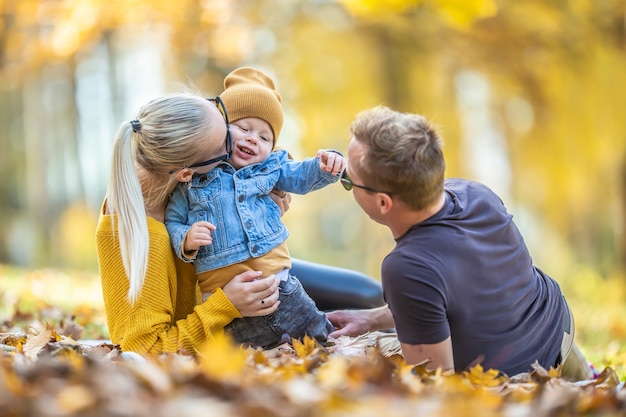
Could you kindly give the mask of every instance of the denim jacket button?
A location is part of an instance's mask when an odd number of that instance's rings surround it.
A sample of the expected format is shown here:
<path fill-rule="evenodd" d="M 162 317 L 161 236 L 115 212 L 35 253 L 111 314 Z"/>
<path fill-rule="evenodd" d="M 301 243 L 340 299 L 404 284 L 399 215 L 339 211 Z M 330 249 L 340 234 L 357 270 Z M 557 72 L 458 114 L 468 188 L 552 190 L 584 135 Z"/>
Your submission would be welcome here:
<path fill-rule="evenodd" d="M 238 200 L 239 202 L 243 202 L 244 201 L 244 197 L 243 195 L 239 195 Z"/>
<path fill-rule="evenodd" d="M 252 252 L 255 253 L 258 251 L 258 247 L 256 244 L 254 247 L 253 245 Z"/>
<path fill-rule="evenodd" d="M 245 223 L 245 227 L 249 229 L 252 225 L 250 221 L 248 221 Z"/>

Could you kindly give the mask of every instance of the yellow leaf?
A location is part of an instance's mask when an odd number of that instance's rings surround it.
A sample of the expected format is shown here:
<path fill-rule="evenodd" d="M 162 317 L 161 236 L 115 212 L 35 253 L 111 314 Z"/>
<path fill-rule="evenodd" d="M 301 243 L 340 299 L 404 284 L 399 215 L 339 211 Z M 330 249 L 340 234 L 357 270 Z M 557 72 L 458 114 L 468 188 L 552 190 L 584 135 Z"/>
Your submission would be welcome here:
<path fill-rule="evenodd" d="M 550 367 L 548 374 L 551 378 L 558 378 L 561 376 L 562 366 L 560 365 L 556 368 Z"/>
<path fill-rule="evenodd" d="M 447 0 L 438 2 L 438 9 L 444 19 L 452 26 L 458 29 L 467 29 L 476 20 L 496 15 L 498 8 L 495 0 Z"/>
<path fill-rule="evenodd" d="M 264 352 L 265 351 L 254 349 L 249 349 L 248 356 L 251 357 L 253 363 L 256 365 L 266 364 L 267 362 L 267 358 Z"/>
<path fill-rule="evenodd" d="M 467 379 L 474 385 L 482 386 L 487 387 L 494 387 L 500 385 L 502 381 L 498 374 L 501 373 L 497 370 L 491 369 L 484 371 L 483 367 L 479 364 L 471 368 L 469 372 L 464 372 Z"/>
<path fill-rule="evenodd" d="M 302 342 L 296 339 L 293 339 L 292 342 L 293 347 L 298 357 L 304 359 L 315 351 L 318 345 L 315 339 L 305 335 Z"/>
<path fill-rule="evenodd" d="M 6 351 L 16 351 L 23 352 L 23 346 L 27 340 L 27 336 L 19 334 L 10 334 L 5 336 L 0 339 L 0 344 L 4 347 Z"/>
<path fill-rule="evenodd" d="M 56 330 L 52 329 L 49 330 L 51 330 L 51 334 L 50 335 L 53 340 L 57 342 L 62 340 L 63 339 L 62 336 L 59 335 Z"/>
<path fill-rule="evenodd" d="M 375 16 L 383 14 L 389 15 L 390 14 L 402 13 L 422 2 L 424 0 L 340 0 L 341 3 L 351 12 L 356 15 L 363 16 Z"/>
<path fill-rule="evenodd" d="M 333 356 L 319 368 L 317 372 L 317 379 L 320 385 L 323 387 L 331 389 L 338 389 L 343 387 L 348 384 L 348 379 L 347 375 L 349 366 L 348 358 L 340 356 Z"/>
<path fill-rule="evenodd" d="M 376 17 L 394 15 L 401 15 L 423 3 L 441 15 L 444 20 L 451 26 L 457 29 L 467 29 L 475 20 L 495 16 L 498 11 L 498 6 L 496 0 L 440 0 L 436 1 L 414 0 L 341 0 L 341 3 L 352 13 L 357 16 L 370 17 Z"/>
<path fill-rule="evenodd" d="M 209 376 L 222 379 L 233 379 L 241 375 L 246 365 L 246 357 L 243 351 L 238 347 L 234 345 L 231 338 L 226 333 L 221 333 L 206 342 L 199 350 L 198 355 L 200 359 L 199 367 L 202 372 Z"/>

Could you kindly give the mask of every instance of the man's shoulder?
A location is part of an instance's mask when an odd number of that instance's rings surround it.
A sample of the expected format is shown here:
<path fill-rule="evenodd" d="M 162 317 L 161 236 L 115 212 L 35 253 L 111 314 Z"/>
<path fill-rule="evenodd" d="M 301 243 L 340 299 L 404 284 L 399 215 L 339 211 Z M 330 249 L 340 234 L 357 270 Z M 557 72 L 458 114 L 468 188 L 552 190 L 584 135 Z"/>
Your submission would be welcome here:
<path fill-rule="evenodd" d="M 433 246 L 420 237 L 417 233 L 413 234 L 409 231 L 407 238 L 400 244 L 399 244 L 386 255 L 383 261 L 383 268 L 388 272 L 393 271 L 395 275 L 401 275 L 400 271 L 406 272 L 411 271 L 416 272 L 420 271 L 422 273 L 433 270 L 433 262 L 438 257 L 436 248 L 440 245 Z"/>
<path fill-rule="evenodd" d="M 455 196 L 455 200 L 461 203 L 465 207 L 486 202 L 489 204 L 502 203 L 501 198 L 487 185 L 483 183 L 471 180 L 456 178 L 446 179 L 444 186 L 445 191 Z"/>
<path fill-rule="evenodd" d="M 490 188 L 485 184 L 472 180 L 461 178 L 447 178 L 444 183 L 444 189 L 448 190 L 457 191 L 464 191 L 478 190 L 486 192 L 492 192 Z"/>

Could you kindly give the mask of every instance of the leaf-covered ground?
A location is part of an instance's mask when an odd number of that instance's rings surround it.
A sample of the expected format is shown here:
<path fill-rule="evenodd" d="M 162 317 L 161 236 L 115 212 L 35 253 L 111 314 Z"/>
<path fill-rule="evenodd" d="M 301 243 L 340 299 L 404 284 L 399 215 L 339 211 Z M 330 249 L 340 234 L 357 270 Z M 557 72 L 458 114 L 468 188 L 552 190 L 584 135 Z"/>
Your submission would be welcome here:
<path fill-rule="evenodd" d="M 514 417 L 537 416 L 626 416 L 626 390 L 622 381 L 626 378 L 626 353 L 622 348 L 626 333 L 622 283 L 607 284 L 585 278 L 565 286 L 574 311 L 581 312 L 577 318 L 577 338 L 586 351 L 600 351 L 599 355 L 591 358 L 601 375 L 594 381 L 568 381 L 558 376 L 560 371 L 535 367 L 533 372 L 509 377 L 499 375 L 498 371 L 475 368 L 465 374 L 443 374 L 405 365 L 399 356 L 383 357 L 371 336 L 340 340 L 325 349 L 309 341 L 266 351 L 239 349 L 220 339 L 205 346 L 197 358 L 182 354 L 150 358 L 120 352 L 117 346 L 101 341 L 107 339 L 98 275 L 54 270 L 22 270 L 0 264 L 0 416 L 155 416 L 296 416 L 300 417 L 335 416 L 501 416 Z"/>
<path fill-rule="evenodd" d="M 33 315 L 16 312 L 11 320 L 5 321 L 0 329 L 0 416 L 150 416 L 296 416 L 300 417 L 333 416 L 509 416 L 626 416 L 626 389 L 615 371 L 607 366 L 596 380 L 571 382 L 561 378 L 557 369 L 546 370 L 536 365 L 531 372 L 510 377 L 499 375 L 497 370 L 484 370 L 479 366 L 464 374 L 447 374 L 426 371 L 423 366 L 406 366 L 399 356 L 383 357 L 370 334 L 356 339 L 342 338 L 324 348 L 309 340 L 264 351 L 235 347 L 224 339 L 217 339 L 203 347 L 197 357 L 181 354 L 145 357 L 129 352 L 121 353 L 117 345 L 82 340 L 83 329 L 74 317 L 64 317 L 58 309 L 50 308 L 38 317 L 57 317 L 47 324 Z"/>

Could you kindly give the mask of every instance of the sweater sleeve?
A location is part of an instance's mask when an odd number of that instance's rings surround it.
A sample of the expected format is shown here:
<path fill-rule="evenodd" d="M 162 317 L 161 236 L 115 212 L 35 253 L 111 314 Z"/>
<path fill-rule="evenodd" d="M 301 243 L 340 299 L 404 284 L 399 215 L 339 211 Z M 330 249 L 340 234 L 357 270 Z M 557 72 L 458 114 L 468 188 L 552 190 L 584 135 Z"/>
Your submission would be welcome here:
<path fill-rule="evenodd" d="M 241 317 L 240 313 L 221 290 L 217 290 L 204 302 L 197 305 L 198 297 L 197 282 L 191 265 L 185 264 L 189 269 L 178 265 L 170 247 L 169 237 L 163 224 L 149 217 L 150 257 L 147 272 L 141 293 L 134 305 L 130 304 L 127 297 L 129 285 L 120 256 L 118 234 L 113 232 L 111 216 L 101 215 L 96 235 L 97 248 L 103 295 L 109 333 L 113 343 L 119 344 L 124 351 L 134 351 L 140 353 L 158 353 L 183 351 L 194 353 L 201 344 L 215 335 L 222 332 L 224 327 L 235 318 Z"/>

